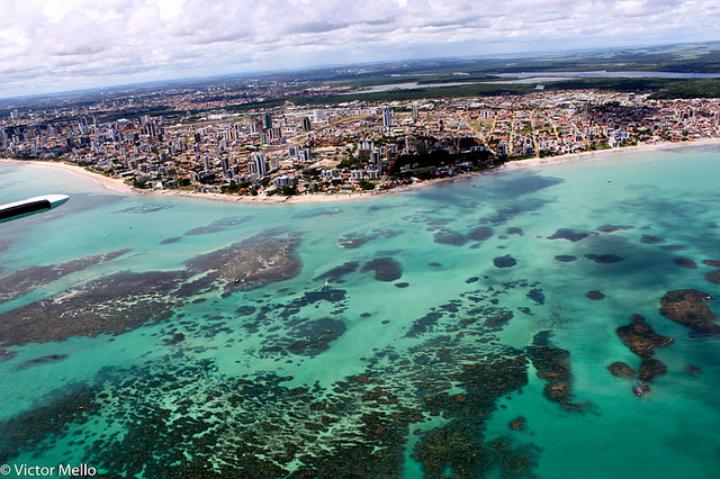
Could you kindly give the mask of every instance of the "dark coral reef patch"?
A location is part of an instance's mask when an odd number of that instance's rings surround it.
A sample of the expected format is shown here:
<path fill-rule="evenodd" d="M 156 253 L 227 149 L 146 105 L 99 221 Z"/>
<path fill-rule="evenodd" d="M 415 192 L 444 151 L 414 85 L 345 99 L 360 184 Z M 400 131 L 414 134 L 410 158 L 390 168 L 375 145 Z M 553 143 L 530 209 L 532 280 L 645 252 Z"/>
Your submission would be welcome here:
<path fill-rule="evenodd" d="M 0 314 L 0 344 L 7 346 L 37 342 L 41 343 L 65 340 L 72 336 L 95 336 L 101 334 L 119 334 L 149 322 L 154 322 L 169 318 L 173 312 L 173 307 L 179 305 L 177 299 L 172 299 L 172 292 L 178 288 L 185 275 L 179 272 L 149 272 L 143 273 L 121 272 L 95 280 L 46 300 L 37 301 L 7 312 Z"/>
<path fill-rule="evenodd" d="M 654 348 L 666 347 L 675 342 L 673 338 L 657 334 L 642 315 L 635 314 L 631 318 L 631 323 L 617 328 L 616 333 L 623 343 L 632 352 L 642 358 L 648 358 L 652 356 L 654 352 Z"/>
<path fill-rule="evenodd" d="M 577 231 L 567 228 L 560 228 L 552 235 L 547 237 L 550 239 L 564 239 L 572 242 L 576 242 L 584 239 L 588 237 L 591 233 Z"/>
<path fill-rule="evenodd" d="M 617 255 L 613 254 L 594 254 L 592 253 L 583 255 L 588 259 L 600 264 L 612 264 L 617 263 L 623 261 L 623 258 Z"/>
<path fill-rule="evenodd" d="M 608 369 L 613 376 L 624 378 L 632 378 L 636 377 L 637 372 L 630 366 L 624 362 L 619 361 L 613 363 L 608 366 Z"/>
<path fill-rule="evenodd" d="M 393 230 L 375 230 L 369 233 L 348 233 L 340 238 L 339 243 L 343 248 L 350 249 L 355 249 L 360 247 L 373 240 L 381 238 L 389 239 L 399 235 L 401 231 Z"/>
<path fill-rule="evenodd" d="M 285 280 L 296 276 L 300 271 L 302 264 L 295 251 L 301 240 L 297 235 L 271 231 L 267 231 L 221 249 L 197 256 L 186 262 L 187 269 L 194 274 L 204 274 L 207 281 L 222 284 L 226 292 L 255 289 L 270 283 Z"/>
<path fill-rule="evenodd" d="M 110 261 L 127 253 L 130 249 L 122 249 L 90 256 L 58 264 L 46 266 L 35 266 L 20 270 L 0 278 L 0 303 L 13 300 L 27 294 L 36 289 L 51 283 L 67 275 L 80 271 L 97 264 Z"/>
<path fill-rule="evenodd" d="M 398 280 L 402 275 L 402 267 L 398 261 L 388 257 L 381 257 L 367 262 L 362 268 L 362 272 L 373 272 L 375 280 L 387 282 Z"/>
<path fill-rule="evenodd" d="M 716 324 L 717 318 L 710 308 L 708 304 L 711 298 L 708 294 L 701 291 L 690 289 L 668 291 L 661 299 L 661 304 L 660 313 L 669 319 L 690 328 L 695 335 L 715 335 L 720 334 L 720 326 Z"/>
<path fill-rule="evenodd" d="M 557 403 L 565 410 L 578 412 L 586 410 L 590 404 L 584 403 L 578 403 L 574 401 L 572 391 L 572 378 L 569 351 L 551 345 L 548 340 L 536 335 L 534 343 L 526 348 L 527 354 L 536 371 L 536 375 L 547 382 L 543 390 L 545 397 L 549 400 Z"/>
<path fill-rule="evenodd" d="M 498 268 L 509 268 L 513 267 L 517 265 L 517 261 L 512 255 L 508 254 L 503 256 L 497 257 L 493 259 L 493 264 Z"/>

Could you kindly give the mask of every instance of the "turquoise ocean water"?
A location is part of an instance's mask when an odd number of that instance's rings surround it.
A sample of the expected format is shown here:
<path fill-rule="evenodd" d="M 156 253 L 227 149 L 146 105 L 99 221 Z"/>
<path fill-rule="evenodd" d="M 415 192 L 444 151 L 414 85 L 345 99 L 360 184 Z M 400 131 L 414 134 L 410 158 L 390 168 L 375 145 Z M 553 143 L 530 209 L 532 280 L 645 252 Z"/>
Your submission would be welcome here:
<path fill-rule="evenodd" d="M 690 148 L 507 171 L 377 199 L 307 205 L 243 205 L 179 198 L 120 196 L 76 175 L 19 166 L 0 165 L 0 203 L 45 193 L 68 193 L 69 203 L 50 213 L 0 225 L 0 299 L 0 323 L 13 324 L 0 338 L 4 359 L 0 360 L 0 462 L 33 464 L 88 463 L 110 477 L 597 477 L 716 477 L 720 475 L 720 336 L 692 336 L 691 330 L 659 314 L 660 300 L 670 290 L 695 289 L 720 298 L 720 286 L 705 277 L 719 268 L 701 262 L 720 259 L 720 148 Z M 641 363 L 614 331 L 639 313 L 656 332 L 675 341 L 653 353 L 668 369 L 652 380 L 650 393 L 641 398 L 632 393 L 633 379 L 613 377 L 606 366 L 620 360 L 637 369 Z M 236 276 L 259 261 L 272 270 L 249 289 L 211 275 L 206 285 L 181 295 L 173 289 L 205 275 L 208 267 L 193 270 L 188 260 L 238 244 L 216 269 L 237 262 Z M 119 288 L 118 283 L 97 281 L 120 272 L 137 272 L 137 288 L 121 302 L 111 302 L 103 288 Z M 68 269 L 67 262 L 124 249 L 116 258 Z M 12 275 L 31 285 L 10 297 L 3 293 L 20 287 Z M 146 275 L 159 270 L 179 275 L 180 280 Z M 103 323 L 106 307 L 117 313 L 112 326 Z M 133 296 L 156 287 L 161 291 L 151 298 Z M 602 291 L 603 300 L 588 299 L 588 291 Z M 694 261 L 696 268 L 678 265 L 677 258 Z M 709 307 L 720 315 L 720 300 L 713 299 Z M 64 265 L 52 271 L 33 266 Z M 563 394 L 547 394 L 554 384 Z"/>

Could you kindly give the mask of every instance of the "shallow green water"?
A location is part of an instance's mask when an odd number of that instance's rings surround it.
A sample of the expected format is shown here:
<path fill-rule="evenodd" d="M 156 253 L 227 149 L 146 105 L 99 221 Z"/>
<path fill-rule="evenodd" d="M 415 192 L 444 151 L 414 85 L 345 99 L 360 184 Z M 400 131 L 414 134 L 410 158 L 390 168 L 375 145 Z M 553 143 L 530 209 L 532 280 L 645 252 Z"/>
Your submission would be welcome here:
<path fill-rule="evenodd" d="M 700 261 L 720 258 L 720 149 L 689 148 L 665 152 L 637 153 L 607 160 L 503 172 L 381 199 L 305 206 L 247 206 L 170 198 L 117 196 L 80 177 L 34 168 L 0 166 L 0 202 L 46 193 L 68 193 L 72 200 L 58 210 L 0 226 L 0 279 L 30 266 L 57 264 L 127 247 L 128 253 L 63 276 L 0 306 L 1 319 L 35 301 L 47 299 L 119 271 L 182 271 L 189 259 L 262 234 L 272 228 L 299 240 L 294 253 L 303 265 L 295 275 L 248 291 L 206 291 L 178 300 L 169 318 L 128 327 L 120 334 L 99 330 L 58 342 L 0 338 L 0 346 L 16 354 L 0 363 L 1 419 L 0 462 L 38 464 L 85 462 L 107 473 L 156 477 L 209 477 L 214 472 L 229 477 L 280 477 L 299 471 L 310 477 L 526 477 L 714 477 L 720 474 L 720 337 L 690 337 L 690 330 L 659 314 L 660 298 L 671 289 L 696 289 L 718 297 L 720 288 L 703 277 L 715 269 Z M 654 351 L 669 371 L 653 380 L 649 395 L 638 399 L 630 390 L 635 380 L 612 377 L 606 366 L 623 360 L 636 369 L 641 361 L 619 339 L 614 329 L 629 323 L 632 313 L 642 314 L 657 333 L 675 338 L 674 344 Z M 527 349 L 541 331 L 550 331 L 550 346 L 568 351 L 571 376 L 568 404 L 548 400 Z M 402 276 L 383 282 L 362 267 L 377 258 L 393 259 Z M 317 276 L 350 261 L 358 265 L 339 282 Z M 575 241 L 549 238 L 561 227 L 589 235 Z M 520 369 L 495 375 L 499 358 L 517 359 Z M 615 263 L 592 262 L 585 254 L 617 255 Z M 524 430 L 511 430 L 507 423 L 520 415 L 526 419 Z M 694 259 L 698 268 L 683 268 L 672 261 L 679 257 Z M 493 260 L 510 254 L 517 264 L 498 268 Z M 368 236 L 372 239 L 351 249 L 344 240 Z M 67 391 L 86 392 L 88 399 L 76 404 Z M 603 292 L 604 300 L 590 300 L 584 295 L 593 289 Z M 57 354 L 61 358 L 28 365 L 26 361 Z M 625 228 L 603 233 L 600 225 L 621 225 Z M 697 375 L 684 370 L 689 363 L 702 369 Z M 559 262 L 557 255 L 575 256 L 575 262 Z M 712 300 L 709 307 L 720 314 L 720 301 Z M 31 440 L 16 432 L 32 428 Z M 657 237 L 655 242 L 641 242 L 643 235 Z"/>

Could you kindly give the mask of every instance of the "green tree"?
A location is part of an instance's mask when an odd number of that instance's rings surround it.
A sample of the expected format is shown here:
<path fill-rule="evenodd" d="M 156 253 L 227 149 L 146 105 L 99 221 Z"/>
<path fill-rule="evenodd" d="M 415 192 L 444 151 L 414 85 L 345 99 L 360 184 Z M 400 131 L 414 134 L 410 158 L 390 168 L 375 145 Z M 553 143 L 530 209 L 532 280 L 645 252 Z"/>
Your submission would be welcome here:
<path fill-rule="evenodd" d="M 358 185 L 361 189 L 365 191 L 374 190 L 375 188 L 375 183 L 372 182 L 365 179 L 361 179 L 360 181 L 359 179 Z"/>

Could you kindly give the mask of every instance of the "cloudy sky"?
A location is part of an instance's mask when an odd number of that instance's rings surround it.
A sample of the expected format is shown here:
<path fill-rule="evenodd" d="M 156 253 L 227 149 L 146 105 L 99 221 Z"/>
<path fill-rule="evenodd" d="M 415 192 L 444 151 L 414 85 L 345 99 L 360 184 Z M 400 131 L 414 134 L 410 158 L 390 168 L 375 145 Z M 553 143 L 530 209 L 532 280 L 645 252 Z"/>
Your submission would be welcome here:
<path fill-rule="evenodd" d="M 720 2 L 713 0 L 353 0 L 0 0 L 0 97 L 165 79 L 388 60 L 444 56 L 457 56 L 611 46 L 643 45 L 719 39 Z"/>

